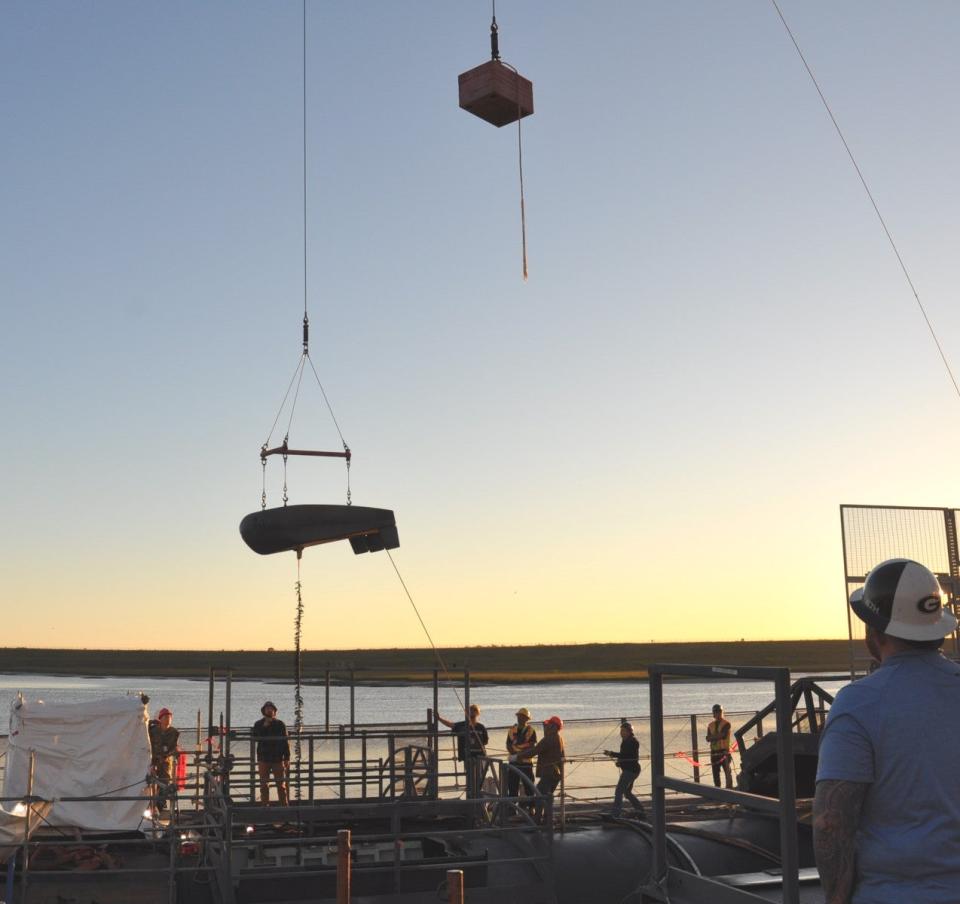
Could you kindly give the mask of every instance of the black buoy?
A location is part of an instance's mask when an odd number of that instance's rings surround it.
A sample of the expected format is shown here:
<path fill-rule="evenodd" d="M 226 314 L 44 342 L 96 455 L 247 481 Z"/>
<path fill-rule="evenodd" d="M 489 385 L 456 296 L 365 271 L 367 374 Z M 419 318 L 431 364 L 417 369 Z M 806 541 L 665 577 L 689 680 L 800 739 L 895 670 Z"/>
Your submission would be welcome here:
<path fill-rule="evenodd" d="M 349 540 L 355 554 L 398 548 L 399 539 L 393 510 L 349 505 L 310 505 L 304 504 L 265 509 L 246 515 L 240 523 L 240 532 L 243 539 L 252 550 L 262 555 L 301 550 L 305 547 L 344 540 Z"/>

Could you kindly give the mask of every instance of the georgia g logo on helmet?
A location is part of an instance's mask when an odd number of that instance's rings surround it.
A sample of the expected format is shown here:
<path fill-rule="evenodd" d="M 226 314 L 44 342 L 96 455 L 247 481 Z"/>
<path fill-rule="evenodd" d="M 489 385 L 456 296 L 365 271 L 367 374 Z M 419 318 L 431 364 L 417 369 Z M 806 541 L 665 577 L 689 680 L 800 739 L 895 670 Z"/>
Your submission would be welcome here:
<path fill-rule="evenodd" d="M 930 596 L 924 598 L 917 602 L 917 607 L 921 612 L 928 613 L 932 613 L 940 609 L 941 603 L 940 597 L 935 596 Z"/>

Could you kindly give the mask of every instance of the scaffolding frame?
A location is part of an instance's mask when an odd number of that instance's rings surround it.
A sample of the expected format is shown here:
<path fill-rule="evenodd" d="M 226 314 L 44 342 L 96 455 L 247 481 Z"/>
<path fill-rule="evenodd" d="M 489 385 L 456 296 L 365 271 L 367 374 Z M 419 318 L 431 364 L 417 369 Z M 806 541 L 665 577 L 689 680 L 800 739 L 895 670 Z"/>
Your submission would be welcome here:
<path fill-rule="evenodd" d="M 935 573 L 947 598 L 947 604 L 955 615 L 960 614 L 960 549 L 957 526 L 958 507 L 898 506 L 867 504 L 841 504 L 839 508 L 844 570 L 844 605 L 847 615 L 851 679 L 869 668 L 869 658 L 858 653 L 857 642 L 863 639 L 862 626 L 852 618 L 848 602 L 851 593 L 865 582 L 867 573 L 879 563 L 891 558 L 909 558 L 919 561 Z M 952 636 L 952 650 L 954 657 L 960 657 L 960 635 L 955 631 Z"/>

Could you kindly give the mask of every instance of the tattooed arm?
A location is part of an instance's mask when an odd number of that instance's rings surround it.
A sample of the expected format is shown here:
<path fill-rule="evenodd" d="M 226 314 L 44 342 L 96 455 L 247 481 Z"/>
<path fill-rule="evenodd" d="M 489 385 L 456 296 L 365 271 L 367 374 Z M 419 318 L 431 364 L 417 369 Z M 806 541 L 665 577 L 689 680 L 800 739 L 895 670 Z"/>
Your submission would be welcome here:
<path fill-rule="evenodd" d="M 855 839 L 864 800 L 870 786 L 866 783 L 826 780 L 817 782 L 814 803 L 813 817 L 815 859 L 819 871 L 826 904 L 849 904 L 855 883 Z"/>

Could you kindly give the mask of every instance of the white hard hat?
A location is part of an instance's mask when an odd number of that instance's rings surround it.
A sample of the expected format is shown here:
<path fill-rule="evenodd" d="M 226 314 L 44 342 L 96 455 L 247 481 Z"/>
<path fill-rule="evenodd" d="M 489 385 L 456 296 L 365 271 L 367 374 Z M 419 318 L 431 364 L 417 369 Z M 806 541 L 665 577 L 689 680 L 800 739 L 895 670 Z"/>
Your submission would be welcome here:
<path fill-rule="evenodd" d="M 888 635 L 902 639 L 920 641 L 939 640 L 957 629 L 957 620 L 951 612 L 943 606 L 942 590 L 936 576 L 922 564 L 908 559 L 890 559 L 878 565 L 867 574 L 865 585 L 851 594 L 850 606 L 863 622 Z"/>

